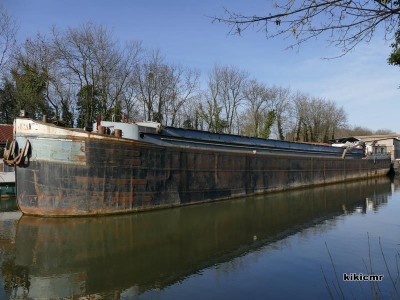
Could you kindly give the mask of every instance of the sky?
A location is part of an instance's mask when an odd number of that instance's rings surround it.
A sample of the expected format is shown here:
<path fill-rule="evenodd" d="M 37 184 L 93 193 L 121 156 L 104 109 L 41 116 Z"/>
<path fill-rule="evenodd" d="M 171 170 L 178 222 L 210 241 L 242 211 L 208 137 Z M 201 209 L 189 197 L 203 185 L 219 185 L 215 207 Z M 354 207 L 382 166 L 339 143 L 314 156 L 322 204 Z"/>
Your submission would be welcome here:
<path fill-rule="evenodd" d="M 88 22 L 104 25 L 111 30 L 115 38 L 122 42 L 132 40 L 141 41 L 144 47 L 150 49 L 159 49 L 167 61 L 199 70 L 204 81 L 215 64 L 234 66 L 246 71 L 254 78 L 269 85 L 288 87 L 293 91 L 299 91 L 314 97 L 319 97 L 334 101 L 339 107 L 343 107 L 347 114 L 348 122 L 351 126 L 363 126 L 373 130 L 386 129 L 400 133 L 399 113 L 400 109 L 400 68 L 388 65 L 387 61 L 390 51 L 390 43 L 384 41 L 378 32 L 373 40 L 368 44 L 361 44 L 352 52 L 341 58 L 326 60 L 325 57 L 334 57 L 340 54 L 340 50 L 334 47 L 328 47 L 328 43 L 322 38 L 308 42 L 295 50 L 285 50 L 291 43 L 283 38 L 266 39 L 263 32 L 255 30 L 245 31 L 241 36 L 229 34 L 229 28 L 224 24 L 212 22 L 209 16 L 222 16 L 225 9 L 253 14 L 265 11 L 272 0 L 234 0 L 63 0 L 0 0 L 0 2 L 19 23 L 18 41 L 22 41 L 37 34 L 48 35 L 52 26 L 62 29 L 75 28 Z"/>

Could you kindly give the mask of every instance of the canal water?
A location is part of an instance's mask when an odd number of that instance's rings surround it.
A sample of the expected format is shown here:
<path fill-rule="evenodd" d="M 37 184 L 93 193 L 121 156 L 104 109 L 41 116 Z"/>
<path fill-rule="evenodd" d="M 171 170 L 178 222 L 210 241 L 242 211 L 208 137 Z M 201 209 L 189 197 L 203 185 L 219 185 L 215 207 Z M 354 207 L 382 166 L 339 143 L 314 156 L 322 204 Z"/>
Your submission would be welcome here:
<path fill-rule="evenodd" d="M 371 180 L 284 192 L 207 204 L 127 215 L 93 218 L 43 218 L 23 216 L 17 211 L 13 200 L 0 203 L 0 299 L 254 299 L 398 299 L 400 292 L 400 182 L 382 178 Z M 344 274 L 358 280 L 368 274 L 383 275 L 382 281 L 344 281 Z"/>

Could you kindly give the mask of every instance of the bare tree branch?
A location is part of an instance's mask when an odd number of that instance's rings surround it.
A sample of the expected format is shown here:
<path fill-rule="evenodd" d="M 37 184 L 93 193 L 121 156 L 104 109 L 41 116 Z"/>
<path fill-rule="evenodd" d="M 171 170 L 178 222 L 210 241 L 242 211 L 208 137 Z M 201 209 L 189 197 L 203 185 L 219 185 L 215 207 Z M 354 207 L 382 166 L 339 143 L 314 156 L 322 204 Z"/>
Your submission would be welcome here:
<path fill-rule="evenodd" d="M 4 74 L 8 62 L 13 49 L 16 44 L 16 35 L 18 30 L 18 26 L 15 19 L 11 16 L 8 13 L 3 6 L 0 5 L 0 75 Z"/>
<path fill-rule="evenodd" d="M 213 22 L 220 22 L 227 25 L 231 34 L 241 34 L 250 27 L 265 31 L 266 39 L 282 36 L 291 40 L 289 48 L 296 47 L 313 38 L 326 35 L 328 42 L 340 48 L 345 55 L 361 42 L 369 42 L 377 30 L 382 28 L 385 34 L 385 40 L 392 40 L 399 24 L 400 8 L 399 1 L 386 0 L 278 0 L 266 10 L 270 12 L 263 15 L 244 15 L 224 8 L 224 15 L 219 17 L 212 17 Z"/>

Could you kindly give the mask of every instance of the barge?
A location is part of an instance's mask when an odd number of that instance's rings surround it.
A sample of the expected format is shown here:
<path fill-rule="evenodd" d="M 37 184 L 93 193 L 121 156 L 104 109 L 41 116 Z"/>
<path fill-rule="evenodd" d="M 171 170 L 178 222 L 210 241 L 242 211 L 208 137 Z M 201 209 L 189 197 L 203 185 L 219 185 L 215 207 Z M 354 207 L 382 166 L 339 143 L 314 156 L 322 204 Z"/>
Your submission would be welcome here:
<path fill-rule="evenodd" d="M 269 140 L 168 127 L 163 128 L 157 123 L 138 123 L 98 122 L 96 132 L 62 127 L 26 118 L 17 118 L 14 123 L 14 141 L 7 146 L 4 157 L 6 163 L 15 167 L 18 206 L 24 214 L 44 216 L 82 216 L 124 213 L 213 201 L 267 192 L 386 175 L 390 168 L 390 159 L 364 159 L 362 150 L 336 148 L 331 146 Z"/>
<path fill-rule="evenodd" d="M 15 176 L 14 172 L 7 171 L 9 172 L 0 172 L 0 199 L 7 199 L 14 198 L 15 196 Z"/>

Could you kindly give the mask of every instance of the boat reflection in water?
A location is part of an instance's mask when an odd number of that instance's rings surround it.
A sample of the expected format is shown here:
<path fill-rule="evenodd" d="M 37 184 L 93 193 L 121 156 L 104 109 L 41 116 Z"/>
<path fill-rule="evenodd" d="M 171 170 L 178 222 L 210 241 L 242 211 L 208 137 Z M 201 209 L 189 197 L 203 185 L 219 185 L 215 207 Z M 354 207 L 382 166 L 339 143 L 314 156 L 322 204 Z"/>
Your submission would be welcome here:
<path fill-rule="evenodd" d="M 193 206 L 128 215 L 92 218 L 44 218 L 24 216 L 18 221 L 16 237 L 15 261 L 6 268 L 2 267 L 4 285 L 9 296 L 32 298 L 56 298 L 95 295 L 99 297 L 118 299 L 126 297 L 130 298 L 154 288 L 164 288 L 208 267 L 220 263 L 225 262 L 307 228 L 318 224 L 342 214 L 357 211 L 365 211 L 367 203 L 376 198 L 381 205 L 392 191 L 388 179 L 382 178 L 267 195 Z M 333 227 L 336 222 L 329 222 Z"/>
<path fill-rule="evenodd" d="M 18 210 L 17 202 L 15 197 L 8 197 L 10 198 L 1 199 L 0 202 L 0 212 L 10 212 Z"/>

